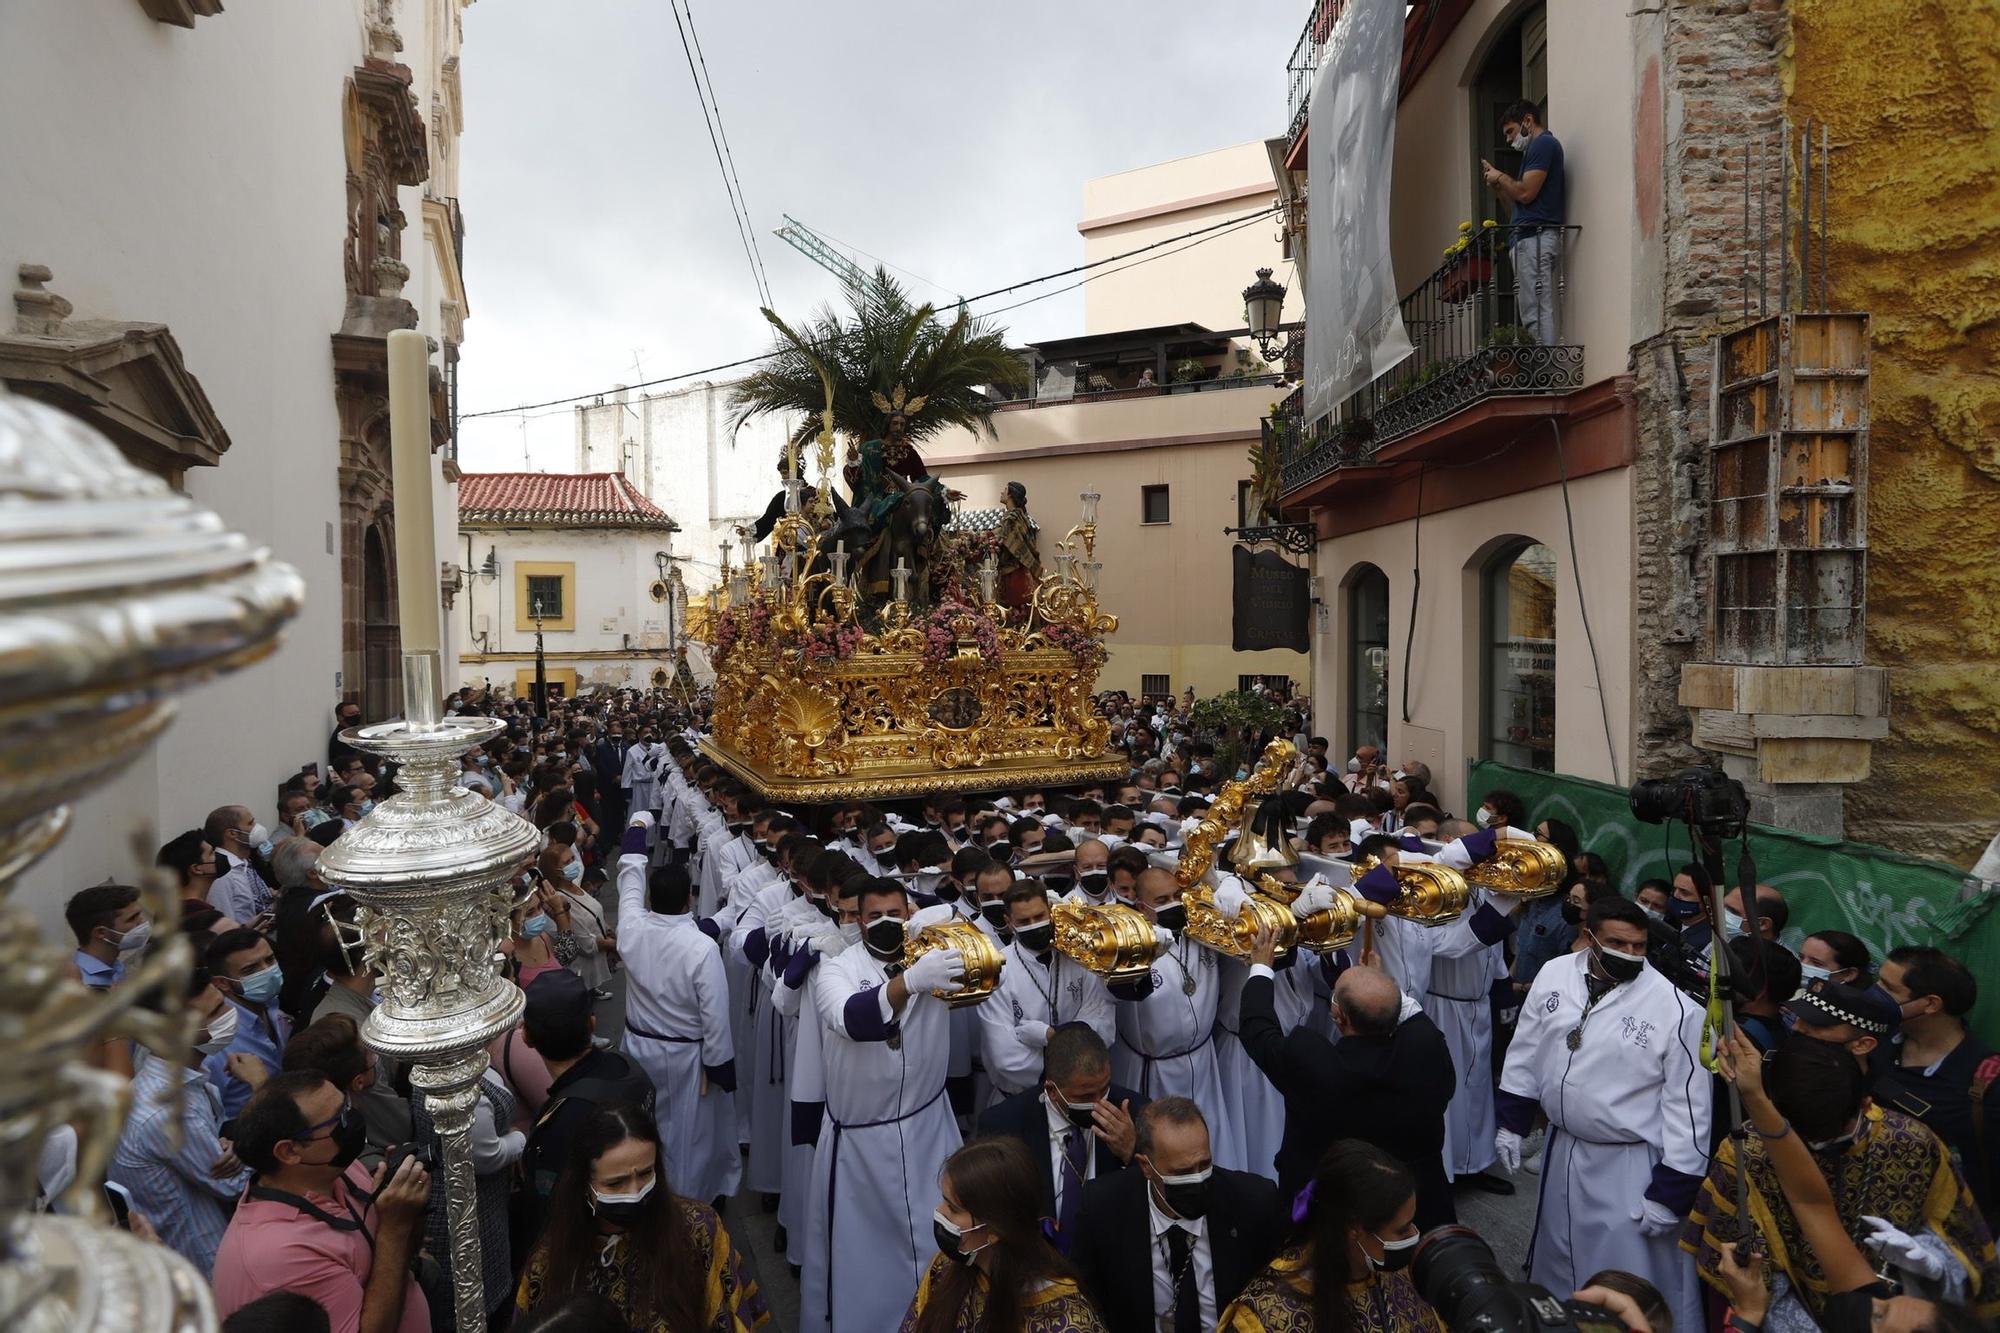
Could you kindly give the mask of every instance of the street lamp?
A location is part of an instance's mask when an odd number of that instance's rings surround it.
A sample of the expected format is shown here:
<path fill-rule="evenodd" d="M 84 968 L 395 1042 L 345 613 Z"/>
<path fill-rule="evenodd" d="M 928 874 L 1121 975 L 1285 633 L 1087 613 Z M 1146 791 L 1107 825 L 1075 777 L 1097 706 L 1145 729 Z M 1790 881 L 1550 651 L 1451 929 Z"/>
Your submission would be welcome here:
<path fill-rule="evenodd" d="M 1242 292 L 1246 310 L 1246 320 L 1251 338 L 1258 344 L 1261 353 L 1266 361 L 1274 360 L 1281 353 L 1278 344 L 1281 333 L 1282 305 L 1288 289 L 1273 280 L 1271 268 L 1260 268 L 1253 283 Z"/>

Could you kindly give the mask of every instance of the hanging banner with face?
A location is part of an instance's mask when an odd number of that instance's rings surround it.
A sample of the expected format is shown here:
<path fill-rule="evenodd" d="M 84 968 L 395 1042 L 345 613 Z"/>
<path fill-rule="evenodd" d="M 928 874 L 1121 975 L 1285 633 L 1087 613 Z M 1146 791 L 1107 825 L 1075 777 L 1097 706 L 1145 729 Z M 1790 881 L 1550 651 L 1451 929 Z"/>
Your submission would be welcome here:
<path fill-rule="evenodd" d="M 1239 543 L 1233 547 L 1233 601 L 1232 650 L 1239 651 L 1283 649 L 1309 652 L 1308 618 L 1310 603 L 1310 577 L 1305 567 L 1293 565 L 1276 551 L 1253 551 Z"/>
<path fill-rule="evenodd" d="M 1400 313 L 1390 252 L 1389 205 L 1406 0 L 1347 0 L 1315 78 L 1308 121 L 1307 420 L 1323 417 L 1356 391 L 1410 355 L 1412 349 Z"/>

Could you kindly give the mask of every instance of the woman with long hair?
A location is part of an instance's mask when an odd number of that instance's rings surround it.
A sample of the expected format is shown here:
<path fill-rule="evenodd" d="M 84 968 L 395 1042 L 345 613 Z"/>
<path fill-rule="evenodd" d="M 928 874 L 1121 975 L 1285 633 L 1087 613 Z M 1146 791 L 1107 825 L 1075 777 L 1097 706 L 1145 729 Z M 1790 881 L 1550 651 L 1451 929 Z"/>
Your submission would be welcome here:
<path fill-rule="evenodd" d="M 897 1333 L 1104 1333 L 1103 1324 L 1079 1288 L 1069 1264 L 1046 1240 L 1040 1226 L 1037 1167 L 1024 1144 L 1012 1137 L 974 1139 L 948 1158 L 940 1175 L 941 1203 L 933 1219 L 940 1254 L 931 1262 Z"/>
<path fill-rule="evenodd" d="M 529 1313 L 562 1304 L 573 1292 L 593 1291 L 610 1298 L 634 1333 L 739 1333 L 764 1326 L 770 1315 L 718 1215 L 707 1204 L 675 1195 L 669 1186 L 652 1115 L 629 1105 L 612 1105 L 595 1110 L 574 1134 L 570 1159 L 551 1196 L 547 1228 L 528 1261 L 516 1296 L 519 1309 Z"/>
<path fill-rule="evenodd" d="M 1219 1319 L 1218 1333 L 1264 1333 L 1308 1329 L 1315 1333 L 1444 1333 L 1444 1323 L 1418 1293 L 1407 1270 L 1418 1243 L 1415 1180 L 1405 1167 L 1371 1144 L 1351 1139 L 1333 1142 L 1321 1160 L 1314 1178 L 1293 1204 L 1294 1231 L 1289 1245 L 1249 1283 Z"/>

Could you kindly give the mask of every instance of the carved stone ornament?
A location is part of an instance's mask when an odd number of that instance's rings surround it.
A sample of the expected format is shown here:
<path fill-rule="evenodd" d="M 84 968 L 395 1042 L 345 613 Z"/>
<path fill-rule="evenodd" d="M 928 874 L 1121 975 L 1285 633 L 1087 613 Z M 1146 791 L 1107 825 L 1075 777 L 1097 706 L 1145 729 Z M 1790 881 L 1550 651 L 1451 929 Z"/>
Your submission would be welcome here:
<path fill-rule="evenodd" d="M 97 1190 L 72 1189 L 69 1217 L 33 1213 L 39 1152 L 50 1130 L 67 1123 L 78 1127 L 77 1182 L 98 1180 L 125 1118 L 130 1090 L 124 1080 L 88 1065 L 85 1054 L 106 1041 L 132 1039 L 165 1060 L 182 1061 L 194 1035 L 184 1007 L 147 1002 L 185 991 L 193 954 L 178 925 L 179 896 L 147 880 L 141 902 L 155 922 L 156 943 L 109 995 L 91 995 L 67 975 L 70 942 L 43 941 L 34 916 L 5 897 L 16 877 L 60 839 L 69 819 L 66 803 L 114 775 L 162 730 L 173 714 L 172 696 L 206 678 L 265 657 L 303 601 L 303 580 L 196 504 L 130 464 L 110 441 L 60 409 L 0 392 L 0 1327 L 14 1333 L 196 1330 L 215 1324 L 207 1283 L 171 1250 L 99 1224 Z"/>

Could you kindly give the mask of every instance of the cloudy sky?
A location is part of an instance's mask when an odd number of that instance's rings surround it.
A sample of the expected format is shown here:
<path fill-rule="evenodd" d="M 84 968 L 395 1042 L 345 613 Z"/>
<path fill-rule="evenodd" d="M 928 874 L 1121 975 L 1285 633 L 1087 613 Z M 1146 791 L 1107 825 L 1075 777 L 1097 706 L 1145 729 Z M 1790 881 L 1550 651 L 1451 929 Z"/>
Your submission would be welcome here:
<path fill-rule="evenodd" d="M 865 265 L 876 255 L 943 288 L 912 282 L 926 299 L 987 290 L 1081 262 L 1080 197 L 1085 179 L 1278 133 L 1285 117 L 1285 63 L 1310 8 L 1304 0 L 1244 0 L 1230 7 L 1173 0 L 1097 0 L 976 6 L 945 0 L 763 0 L 731 4 L 689 0 L 776 309 L 798 315 L 838 294 L 835 279 L 772 234 L 787 213 L 847 247 Z M 460 378 L 463 413 L 503 408 L 706 367 L 763 351 L 768 342 L 749 265 L 724 192 L 668 0 L 488 0 L 465 11 L 462 199 L 467 221 L 465 272 L 471 311 Z M 460 438 L 467 469 L 568 469 L 573 463 L 573 408 L 464 421 Z M 1078 332 L 1084 294 L 1079 290 L 1010 312 L 1003 318 L 1016 342 Z"/>

